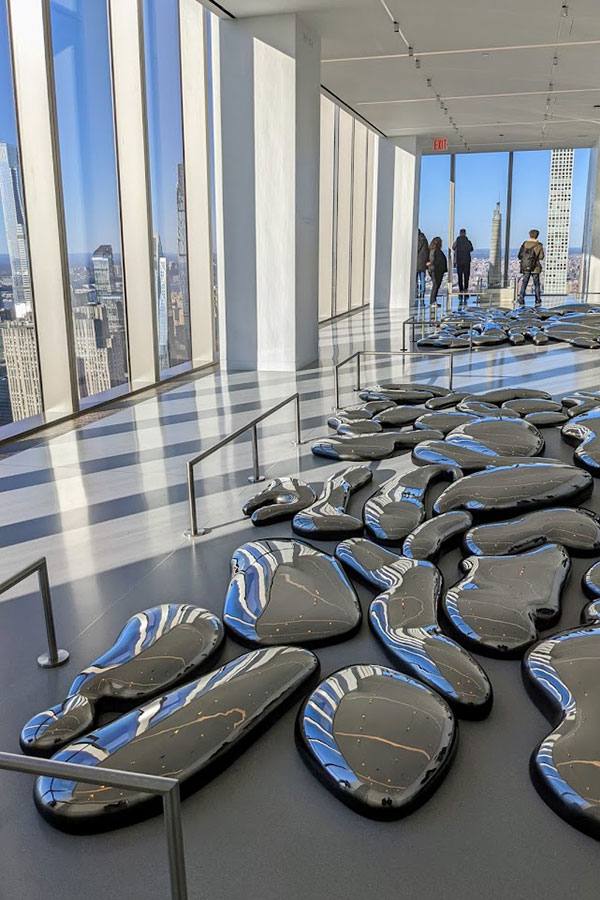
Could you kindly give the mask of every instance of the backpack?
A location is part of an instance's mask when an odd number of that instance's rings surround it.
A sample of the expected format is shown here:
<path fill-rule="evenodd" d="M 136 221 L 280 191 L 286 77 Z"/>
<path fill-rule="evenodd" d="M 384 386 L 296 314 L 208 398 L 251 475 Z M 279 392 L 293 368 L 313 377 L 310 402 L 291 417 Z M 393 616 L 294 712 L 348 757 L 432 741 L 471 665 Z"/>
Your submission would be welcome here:
<path fill-rule="evenodd" d="M 521 260 L 522 272 L 531 272 L 535 269 L 539 262 L 539 257 L 536 244 L 530 247 L 523 246 L 522 251 Z"/>

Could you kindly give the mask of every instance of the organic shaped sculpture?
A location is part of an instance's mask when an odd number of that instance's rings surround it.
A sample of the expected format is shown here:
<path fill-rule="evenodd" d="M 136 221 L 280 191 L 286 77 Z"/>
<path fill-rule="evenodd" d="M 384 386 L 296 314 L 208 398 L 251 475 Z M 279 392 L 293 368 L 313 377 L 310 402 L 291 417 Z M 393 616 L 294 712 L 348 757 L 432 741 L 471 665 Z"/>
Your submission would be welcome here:
<path fill-rule="evenodd" d="M 33 717 L 23 728 L 20 738 L 21 749 L 30 755 L 48 756 L 92 729 L 99 713 L 110 711 L 122 712 L 170 688 L 195 674 L 213 658 L 223 641 L 224 633 L 221 621 L 209 611 L 189 605 L 165 604 L 138 613 L 127 621 L 112 647 L 76 677 L 64 701 Z"/>
<path fill-rule="evenodd" d="M 442 589 L 442 578 L 437 568 L 428 562 L 406 559 L 363 539 L 352 539 L 337 545 L 336 555 L 343 564 L 368 584 L 382 591 L 370 605 L 369 620 L 373 631 L 396 666 L 407 674 L 418 678 L 439 692 L 451 705 L 457 714 L 470 718 L 480 718 L 488 714 L 492 701 L 492 689 L 485 672 L 471 655 L 441 631 L 437 618 L 437 611 Z"/>
<path fill-rule="evenodd" d="M 274 522 L 293 517 L 296 512 L 305 508 L 316 500 L 316 493 L 310 486 L 297 478 L 290 477 L 288 478 L 277 478 L 268 483 L 266 487 L 253 496 L 242 508 L 243 516 L 251 516 L 251 521 L 255 526 L 268 525 Z"/>
<path fill-rule="evenodd" d="M 435 397 L 425 402 L 425 408 L 432 410 L 440 410 L 455 407 L 459 402 L 472 396 L 470 393 L 460 392 L 453 392 L 441 397 Z"/>
<path fill-rule="evenodd" d="M 456 468 L 440 465 L 421 467 L 400 475 L 394 476 L 383 484 L 377 492 L 364 504 L 363 517 L 367 531 L 376 539 L 385 543 L 401 543 L 425 518 L 425 496 L 428 488 L 432 482 L 442 479 L 456 479 L 460 474 Z"/>
<path fill-rule="evenodd" d="M 485 403 L 490 403 L 500 405 L 512 400 L 533 399 L 539 399 L 552 400 L 551 395 L 544 391 L 536 389 L 516 388 L 502 388 L 498 389 L 493 389 L 484 393 L 478 394 L 478 400 Z"/>
<path fill-rule="evenodd" d="M 379 400 L 362 403 L 358 405 L 348 407 L 342 410 L 342 414 L 349 415 L 354 412 L 361 412 L 365 414 L 369 417 L 373 417 L 386 410 L 395 408 L 396 404 L 392 401 L 384 401 Z"/>
<path fill-rule="evenodd" d="M 404 556 L 409 558 L 434 562 L 448 546 L 453 544 L 472 525 L 472 516 L 466 511 L 457 510 L 440 515 L 424 522 L 420 525 L 405 539 L 402 551 Z"/>
<path fill-rule="evenodd" d="M 381 459 L 391 456 L 396 452 L 401 452 L 410 449 L 425 440 L 444 437 L 441 432 L 421 430 L 411 431 L 387 431 L 380 434 L 359 436 L 331 438 L 324 438 L 314 442 L 311 447 L 313 454 L 338 460 L 363 461 Z"/>
<path fill-rule="evenodd" d="M 459 426 L 472 422 L 478 421 L 478 417 L 471 414 L 463 413 L 456 411 L 439 411 L 426 413 L 417 418 L 414 423 L 414 427 L 418 429 L 431 429 L 441 431 L 445 436 Z"/>
<path fill-rule="evenodd" d="M 425 412 L 424 408 L 417 406 L 395 406 L 377 414 L 374 418 L 375 421 L 385 428 L 399 428 L 411 425 Z"/>
<path fill-rule="evenodd" d="M 519 399 L 506 401 L 502 405 L 502 409 L 510 409 L 517 412 L 520 416 L 525 417 L 529 414 L 535 412 L 561 412 L 563 408 L 561 404 L 551 400 L 539 399 Z"/>
<path fill-rule="evenodd" d="M 280 644 L 316 645 L 335 642 L 348 638 L 361 624 L 361 610 L 356 593 L 336 559 L 300 541 L 283 539 L 269 539 L 244 544 L 235 551 L 231 560 L 231 578 L 224 606 L 224 621 L 236 639 L 253 646 L 268 646 Z"/>
<path fill-rule="evenodd" d="M 448 618 L 466 645 L 488 655 L 506 658 L 519 657 L 537 638 L 537 626 L 549 627 L 560 618 L 560 599 L 562 589 L 570 568 L 570 559 L 566 550 L 557 544 L 549 544 L 530 552 L 513 556 L 469 557 L 461 562 L 461 568 L 467 575 L 444 594 L 443 608 Z"/>
<path fill-rule="evenodd" d="M 446 442 L 458 444 L 468 448 L 484 451 L 486 447 L 500 455 L 511 456 L 535 456 L 542 452 L 544 445 L 544 439 L 536 427 L 521 419 L 509 420 L 490 417 L 480 419 L 460 425 L 449 433 L 446 437 Z"/>
<path fill-rule="evenodd" d="M 355 811 L 372 818 L 389 819 L 406 815 L 426 800 L 439 785 L 451 764 L 457 741 L 457 731 L 452 711 L 445 701 L 423 684 L 390 669 L 375 665 L 357 665 L 345 668 L 331 675 L 314 690 L 300 710 L 296 727 L 296 740 L 302 756 L 311 771 L 336 796 Z"/>
<path fill-rule="evenodd" d="M 592 492 L 593 480 L 589 473 L 568 465 L 543 461 L 532 461 L 527 463 L 519 463 L 481 471 L 468 475 L 446 488 L 434 504 L 434 512 L 438 514 L 457 509 L 465 509 L 473 513 L 504 515 L 513 512 L 528 511 L 582 498 Z"/>
<path fill-rule="evenodd" d="M 520 417 L 516 411 L 504 408 L 500 408 L 490 403 L 485 403 L 475 399 L 466 399 L 457 404 L 457 410 L 461 412 L 472 414 L 480 418 L 490 418 L 492 417 L 502 419 L 519 419 Z"/>
<path fill-rule="evenodd" d="M 359 397 L 365 401 L 382 400 L 392 401 L 398 404 L 420 404 L 435 396 L 433 392 L 428 390 L 413 390 L 381 389 L 376 388 L 372 389 L 366 389 L 359 392 Z"/>
<path fill-rule="evenodd" d="M 383 429 L 381 425 L 373 419 L 364 421 L 339 422 L 336 430 L 339 435 L 353 435 L 374 434 L 382 432 Z"/>
<path fill-rule="evenodd" d="M 596 477 L 600 476 L 600 409 L 594 409 L 575 417 L 563 425 L 561 432 L 563 439 L 572 444 L 577 445 L 573 455 L 575 463 L 586 468 Z"/>
<path fill-rule="evenodd" d="M 535 461 L 530 457 L 517 457 L 501 456 L 483 445 L 475 442 L 465 445 L 451 442 L 434 440 L 421 443 L 412 451 L 412 461 L 418 466 L 434 464 L 459 467 L 463 472 L 475 472 L 486 468 L 510 465 L 522 462 L 529 463 Z M 544 457 L 544 462 L 553 462 L 557 464 L 563 464 L 560 460 L 550 460 Z"/>
<path fill-rule="evenodd" d="M 267 725 L 284 711 L 307 680 L 318 674 L 319 662 L 312 652 L 295 647 L 275 647 L 264 650 L 255 650 L 130 712 L 61 750 L 54 759 L 93 767 L 176 777 L 189 790 L 208 780 Z M 37 779 L 34 790 L 34 800 L 39 811 L 48 822 L 61 830 L 82 833 L 116 828 L 151 815 L 160 809 L 160 800 L 141 791 L 97 786 L 44 776 Z"/>
<path fill-rule="evenodd" d="M 600 838 L 600 770 L 597 751 L 600 738 L 600 719 L 597 700 L 597 687 L 600 676 L 600 626 L 596 624 L 559 633 L 541 641 L 530 649 L 523 660 L 523 676 L 529 695 L 555 728 L 534 750 L 530 760 L 530 775 L 539 794 L 554 811 L 572 826 L 596 838 Z"/>
<path fill-rule="evenodd" d="M 349 515 L 346 511 L 350 496 L 372 480 L 372 469 L 363 466 L 348 469 L 329 478 L 319 499 L 311 506 L 297 514 L 292 521 L 292 528 L 299 535 L 327 540 L 363 534 L 363 524 L 361 519 Z"/>
<path fill-rule="evenodd" d="M 429 392 L 435 397 L 445 397 L 451 394 L 451 390 L 440 386 L 423 383 L 416 383 L 411 382 L 407 383 L 381 383 L 376 386 L 375 390 L 390 391 L 418 391 Z"/>
<path fill-rule="evenodd" d="M 595 623 L 600 623 L 600 563 L 594 563 L 584 574 L 582 580 L 582 587 L 585 593 L 592 601 L 583 608 L 581 618 L 582 622 L 586 624 Z"/>
<path fill-rule="evenodd" d="M 594 512 L 582 508 L 555 507 L 535 511 L 504 521 L 479 525 L 466 532 L 464 543 L 470 554 L 487 556 L 519 554 L 548 543 L 559 543 L 575 555 L 595 554 L 600 552 L 600 519 Z"/>
<path fill-rule="evenodd" d="M 526 414 L 524 419 L 537 427 L 541 427 L 562 424 L 568 420 L 568 416 L 561 412 L 545 412 L 540 411 Z"/>

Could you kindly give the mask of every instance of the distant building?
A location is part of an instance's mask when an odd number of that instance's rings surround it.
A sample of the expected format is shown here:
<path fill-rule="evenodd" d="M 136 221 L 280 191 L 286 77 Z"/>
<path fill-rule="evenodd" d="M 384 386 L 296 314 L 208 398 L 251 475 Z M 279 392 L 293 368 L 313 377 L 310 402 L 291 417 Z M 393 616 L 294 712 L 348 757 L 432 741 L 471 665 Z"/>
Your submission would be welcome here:
<path fill-rule="evenodd" d="M 551 152 L 550 178 L 548 203 L 547 238 L 544 269 L 544 293 L 549 294 L 562 294 L 567 292 L 567 274 L 569 262 L 569 252 L 574 153 L 574 149 L 558 149 Z"/>
<path fill-rule="evenodd" d="M 32 294 L 28 253 L 26 237 L 24 208 L 21 183 L 20 165 L 17 148 L 5 142 L 0 142 L 0 198 L 2 206 L 6 238 L 12 278 L 14 301 L 28 304 L 28 309 L 31 309 Z"/>
<path fill-rule="evenodd" d="M 492 219 L 490 258 L 488 273 L 488 288 L 501 288 L 501 233 L 502 219 L 500 207 L 500 202 L 497 202 Z"/>
<path fill-rule="evenodd" d="M 91 259 L 96 290 L 98 297 L 101 298 L 105 295 L 111 295 L 115 294 L 116 289 L 114 265 L 112 245 L 107 244 L 99 246 L 94 252 Z"/>
<path fill-rule="evenodd" d="M 104 307 L 99 304 L 73 308 L 74 338 L 80 393 L 82 397 L 98 394 L 124 383 L 127 378 L 124 339 L 122 332 L 110 333 Z"/>
<path fill-rule="evenodd" d="M 154 234 L 154 264 L 155 292 L 157 313 L 158 343 L 160 366 L 161 370 L 169 368 L 168 325 L 168 303 L 169 293 L 167 260 L 163 253 L 160 235 Z"/>
<path fill-rule="evenodd" d="M 1 330 L 9 392 L 12 421 L 18 421 L 39 414 L 42 410 L 42 403 L 40 377 L 35 328 L 32 314 L 28 313 L 25 317 L 11 321 L 4 321 L 1 326 Z"/>

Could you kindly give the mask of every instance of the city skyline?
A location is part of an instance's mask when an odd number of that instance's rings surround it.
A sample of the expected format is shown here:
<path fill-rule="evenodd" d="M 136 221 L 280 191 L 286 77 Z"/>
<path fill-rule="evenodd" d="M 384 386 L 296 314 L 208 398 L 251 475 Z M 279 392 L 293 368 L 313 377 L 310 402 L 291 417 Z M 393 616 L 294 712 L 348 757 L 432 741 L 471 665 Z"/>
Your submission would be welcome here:
<path fill-rule="evenodd" d="M 547 233 L 547 241 L 545 250 L 544 273 L 544 288 L 547 293 L 562 293 L 566 290 L 569 253 L 573 178 L 574 151 L 570 149 L 552 150 L 548 200 Z"/>

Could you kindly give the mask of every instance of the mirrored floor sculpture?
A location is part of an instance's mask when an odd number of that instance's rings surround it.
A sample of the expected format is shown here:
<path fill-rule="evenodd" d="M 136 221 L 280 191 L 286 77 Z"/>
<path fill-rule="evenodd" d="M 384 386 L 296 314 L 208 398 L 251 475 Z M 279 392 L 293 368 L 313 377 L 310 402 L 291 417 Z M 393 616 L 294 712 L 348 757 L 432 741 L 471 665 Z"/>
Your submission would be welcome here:
<path fill-rule="evenodd" d="M 427 409 L 434 410 L 439 410 L 456 407 L 459 402 L 472 396 L 470 393 L 462 392 L 453 392 L 444 396 L 436 397 L 426 401 L 424 405 Z"/>
<path fill-rule="evenodd" d="M 395 406 L 378 413 L 373 420 L 385 428 L 400 428 L 411 425 L 426 411 L 422 406 Z"/>
<path fill-rule="evenodd" d="M 242 508 L 243 515 L 251 518 L 252 523 L 256 526 L 266 525 L 293 517 L 296 512 L 303 509 L 313 503 L 316 499 L 316 493 L 309 485 L 296 478 L 277 478 L 268 483 L 266 487 L 253 496 Z"/>
<path fill-rule="evenodd" d="M 570 556 L 561 545 L 550 544 L 527 553 L 510 556 L 481 557 L 471 556 L 461 562 L 465 577 L 445 593 L 442 606 L 447 617 L 465 645 L 487 655 L 508 658 L 519 657 L 538 637 L 537 628 L 552 626 L 560 616 L 560 601 L 562 589 L 570 568 Z"/>
<path fill-rule="evenodd" d="M 501 522 L 483 524 L 469 530 L 465 536 L 464 543 L 470 554 L 490 556 L 522 553 L 547 543 L 559 543 L 575 555 L 583 555 L 600 553 L 600 518 L 593 512 L 583 508 L 553 507 L 548 509 L 538 510 Z"/>
<path fill-rule="evenodd" d="M 178 779 L 184 792 L 188 793 L 217 773 L 252 739 L 287 708 L 301 687 L 318 674 L 319 662 L 312 652 L 294 647 L 275 647 L 248 653 L 229 662 L 222 667 L 153 700 L 64 748 L 53 758 L 73 763 L 128 772 L 170 776 Z M 33 798 L 39 811 L 48 822 L 59 829 L 77 833 L 101 831 L 122 826 L 149 816 L 160 810 L 160 800 L 142 792 L 105 787 L 47 777 L 37 778 Z"/>
<path fill-rule="evenodd" d="M 437 789 L 452 761 L 457 742 L 457 727 L 451 709 L 441 697 L 420 682 L 387 668 L 376 665 L 353 665 L 332 674 L 315 689 L 300 710 L 296 726 L 296 740 L 302 756 L 310 769 L 333 794 L 358 813 L 374 818 L 389 819 L 406 815 L 421 804 Z"/>
<path fill-rule="evenodd" d="M 471 422 L 478 421 L 478 418 L 471 414 L 455 411 L 435 411 L 424 414 L 415 420 L 414 427 L 420 429 L 431 429 L 440 431 L 445 435 L 451 432 L 457 427 Z"/>
<path fill-rule="evenodd" d="M 413 449 L 411 459 L 418 466 L 435 464 L 456 467 L 467 473 L 476 472 L 486 468 L 533 462 L 532 457 L 518 457 L 500 456 L 494 451 L 482 444 L 467 441 L 466 444 L 444 441 L 435 440 L 423 442 Z M 562 464 L 559 459 L 553 460 L 545 456 L 543 462 L 553 462 L 558 465 Z"/>
<path fill-rule="evenodd" d="M 437 611 L 442 589 L 442 577 L 437 568 L 428 562 L 407 559 L 364 539 L 352 539 L 338 544 L 335 555 L 352 572 L 372 587 L 383 591 L 371 603 L 369 613 L 370 626 L 395 665 L 402 671 L 421 680 L 440 693 L 450 704 L 458 715 L 470 718 L 482 718 L 488 714 L 492 703 L 492 689 L 485 672 L 470 654 L 442 632 L 438 624 Z"/>
<path fill-rule="evenodd" d="M 520 416 L 525 417 L 530 413 L 539 412 L 562 412 L 562 404 L 555 401 L 543 399 L 516 399 L 503 402 L 501 408 L 515 410 Z"/>
<path fill-rule="evenodd" d="M 537 428 L 532 424 L 521 419 L 509 420 L 490 417 L 477 419 L 460 425 L 447 434 L 446 439 L 448 443 L 458 444 L 467 448 L 485 452 L 486 447 L 500 455 L 521 457 L 526 456 L 536 456 L 543 451 L 545 442 L 543 437 Z"/>
<path fill-rule="evenodd" d="M 224 629 L 220 619 L 204 609 L 188 605 L 164 604 L 136 614 L 127 621 L 112 647 L 93 662 L 75 678 L 64 701 L 33 717 L 23 728 L 20 738 L 21 749 L 30 755 L 49 756 L 65 745 L 91 730 L 100 713 L 113 711 L 122 712 L 168 689 L 196 673 L 213 660 L 223 641 Z"/>
<path fill-rule="evenodd" d="M 475 514 L 490 515 L 501 515 L 526 511 L 585 498 L 593 488 L 593 477 L 587 472 L 565 464 L 532 461 L 482 471 L 467 475 L 445 489 L 434 504 L 434 513 L 439 514 L 457 509 L 464 509 Z"/>
<path fill-rule="evenodd" d="M 458 510 L 440 515 L 424 522 L 420 525 L 405 539 L 402 550 L 404 557 L 435 562 L 441 554 L 458 542 L 463 534 L 472 525 L 472 517 L 469 512 Z"/>
<path fill-rule="evenodd" d="M 462 400 L 457 406 L 457 411 L 468 413 L 476 416 L 480 418 L 489 418 L 493 417 L 503 419 L 519 419 L 520 417 L 516 411 L 496 406 L 491 403 L 481 401 L 475 398 Z"/>
<path fill-rule="evenodd" d="M 369 498 L 364 505 L 363 516 L 367 532 L 378 541 L 394 544 L 401 543 L 426 517 L 425 500 L 427 490 L 433 482 L 444 479 L 455 479 L 461 474 L 456 468 L 440 465 L 416 468 L 406 473 L 394 476 L 382 484 L 378 491 Z"/>
<path fill-rule="evenodd" d="M 336 540 L 345 537 L 361 535 L 364 527 L 361 519 L 351 515 L 346 512 L 351 495 L 372 481 L 373 472 L 368 466 L 348 468 L 345 472 L 335 474 L 328 479 L 320 498 L 312 505 L 296 515 L 292 522 L 292 529 L 301 536 L 325 540 Z"/>
<path fill-rule="evenodd" d="M 543 427 L 563 424 L 564 422 L 568 421 L 568 417 L 565 413 L 548 411 L 547 412 L 540 411 L 529 413 L 525 416 L 524 419 L 537 427 Z"/>
<path fill-rule="evenodd" d="M 361 609 L 355 591 L 337 560 L 303 542 L 285 539 L 269 539 L 244 544 L 235 551 L 231 560 L 231 578 L 224 606 L 224 621 L 235 639 L 249 645 L 268 646 L 280 644 L 300 644 L 309 646 L 331 643 L 346 639 L 357 630 L 361 622 Z"/>
<path fill-rule="evenodd" d="M 338 460 L 363 461 L 383 459 L 392 455 L 396 452 L 401 452 L 409 450 L 421 442 L 427 440 L 439 439 L 443 437 L 441 432 L 429 430 L 413 430 L 409 431 L 385 431 L 380 434 L 330 438 L 324 438 L 316 441 L 311 445 L 312 454 Z"/>
<path fill-rule="evenodd" d="M 582 587 L 585 595 L 593 601 L 586 605 L 582 611 L 581 618 L 582 622 L 586 624 L 593 623 L 600 623 L 600 561 L 590 567 L 584 574 L 582 578 Z"/>
<path fill-rule="evenodd" d="M 575 417 L 563 425 L 561 431 L 562 436 L 568 443 L 577 445 L 572 458 L 576 464 L 584 467 L 596 477 L 600 476 L 600 409 L 593 409 L 583 414 Z"/>
<path fill-rule="evenodd" d="M 535 749 L 530 760 L 530 775 L 539 794 L 554 811 L 572 826 L 600 840 L 600 768 L 598 757 L 600 742 L 600 714 L 597 691 L 600 680 L 600 624 L 559 633 L 539 642 L 530 649 L 523 660 L 523 677 L 529 694 L 554 728 Z"/>

